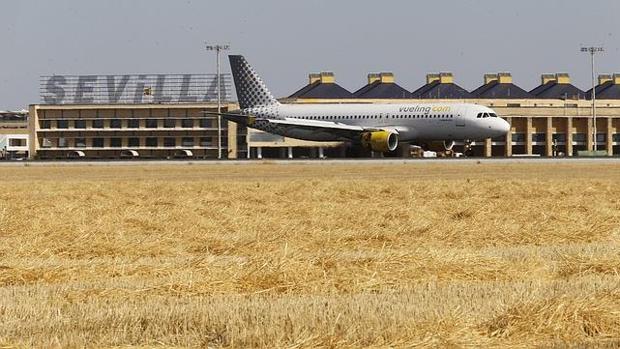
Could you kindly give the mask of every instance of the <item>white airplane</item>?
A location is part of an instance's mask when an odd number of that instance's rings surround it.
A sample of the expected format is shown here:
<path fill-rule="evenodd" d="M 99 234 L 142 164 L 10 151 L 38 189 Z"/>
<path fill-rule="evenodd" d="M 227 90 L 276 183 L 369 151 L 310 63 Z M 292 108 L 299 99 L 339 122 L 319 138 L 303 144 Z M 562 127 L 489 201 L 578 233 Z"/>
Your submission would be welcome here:
<path fill-rule="evenodd" d="M 468 142 L 505 135 L 511 126 L 488 107 L 473 104 L 455 103 L 397 103 L 365 104 L 361 103 L 339 104 L 332 103 L 318 104 L 281 104 L 271 94 L 262 80 L 242 55 L 229 55 L 240 110 L 220 114 L 227 119 L 253 128 L 283 136 L 312 141 L 345 141 L 360 145 L 369 150 L 386 153 L 395 150 L 400 142 L 415 142 L 444 141 L 444 148 L 451 149 L 455 140 L 464 140 Z"/>

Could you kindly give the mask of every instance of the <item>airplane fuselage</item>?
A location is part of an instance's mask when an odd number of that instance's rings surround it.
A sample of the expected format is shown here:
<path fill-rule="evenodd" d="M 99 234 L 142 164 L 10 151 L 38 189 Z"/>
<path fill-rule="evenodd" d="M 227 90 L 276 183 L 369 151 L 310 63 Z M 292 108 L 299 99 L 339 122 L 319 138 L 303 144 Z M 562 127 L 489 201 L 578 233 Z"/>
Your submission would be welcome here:
<path fill-rule="evenodd" d="M 365 104 L 357 103 L 355 104 L 282 104 L 271 106 L 250 108 L 243 110 L 244 114 L 252 115 L 260 119 L 294 119 L 313 121 L 318 125 L 326 122 L 397 131 L 400 141 L 453 140 L 477 140 L 504 135 L 508 132 L 509 124 L 500 118 L 489 108 L 480 105 L 459 103 L 423 103 L 409 104 L 405 103 Z M 341 140 L 338 136 L 329 132 L 319 132 L 302 128 L 281 128 L 267 123 L 263 123 L 259 121 L 250 126 L 255 128 L 289 137 L 317 141 L 328 141 Z"/>

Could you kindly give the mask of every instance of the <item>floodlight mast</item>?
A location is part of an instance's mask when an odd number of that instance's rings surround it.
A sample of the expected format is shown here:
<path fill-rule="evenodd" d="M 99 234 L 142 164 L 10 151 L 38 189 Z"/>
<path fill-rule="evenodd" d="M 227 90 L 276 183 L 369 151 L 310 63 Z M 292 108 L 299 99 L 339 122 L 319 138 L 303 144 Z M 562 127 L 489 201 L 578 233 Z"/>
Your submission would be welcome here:
<path fill-rule="evenodd" d="M 592 105 L 593 133 L 593 150 L 597 152 L 597 137 L 596 114 L 596 93 L 595 89 L 596 85 L 595 73 L 594 56 L 597 52 L 598 53 L 604 52 L 604 47 L 599 47 L 592 46 L 590 47 L 581 47 L 581 52 L 588 53 L 590 54 L 591 58 L 592 89 L 591 92 Z"/>
<path fill-rule="evenodd" d="M 216 51 L 216 68 L 217 74 L 216 78 L 217 90 L 217 107 L 218 141 L 218 159 L 222 159 L 222 137 L 221 133 L 222 129 L 221 124 L 222 124 L 221 117 L 221 95 L 220 56 L 220 52 L 224 50 L 230 50 L 230 44 L 206 44 L 206 51 Z"/>

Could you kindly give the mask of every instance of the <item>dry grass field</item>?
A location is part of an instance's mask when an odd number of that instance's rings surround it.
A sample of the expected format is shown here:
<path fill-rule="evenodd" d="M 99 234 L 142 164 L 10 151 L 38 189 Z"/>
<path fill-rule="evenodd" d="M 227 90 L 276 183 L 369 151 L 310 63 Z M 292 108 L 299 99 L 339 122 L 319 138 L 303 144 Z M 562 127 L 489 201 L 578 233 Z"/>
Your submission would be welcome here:
<path fill-rule="evenodd" d="M 502 164 L 426 163 L 395 165 L 277 165 L 239 165 L 0 167 L 0 347 L 357 347 L 489 347 L 620 348 L 620 166 L 612 164 L 580 163 Z"/>

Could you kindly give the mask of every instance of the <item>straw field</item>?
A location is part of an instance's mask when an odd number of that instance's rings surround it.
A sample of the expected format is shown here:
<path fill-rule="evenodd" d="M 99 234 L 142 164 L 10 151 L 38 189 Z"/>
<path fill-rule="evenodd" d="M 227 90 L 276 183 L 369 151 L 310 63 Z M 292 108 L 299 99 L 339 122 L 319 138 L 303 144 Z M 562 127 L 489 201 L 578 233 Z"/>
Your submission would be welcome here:
<path fill-rule="evenodd" d="M 620 348 L 620 166 L 610 163 L 475 164 L 438 162 L 395 165 L 280 165 L 274 164 L 238 165 L 58 166 L 0 167 L 0 347 L 451 347 L 531 347 Z"/>

